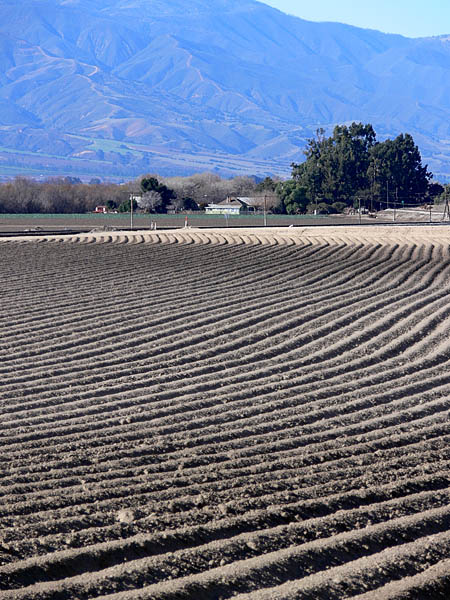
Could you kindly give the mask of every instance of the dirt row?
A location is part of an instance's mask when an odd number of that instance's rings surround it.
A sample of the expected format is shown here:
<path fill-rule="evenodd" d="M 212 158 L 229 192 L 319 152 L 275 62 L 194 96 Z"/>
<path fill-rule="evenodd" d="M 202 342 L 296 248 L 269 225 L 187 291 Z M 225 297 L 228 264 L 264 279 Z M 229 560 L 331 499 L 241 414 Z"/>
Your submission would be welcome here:
<path fill-rule="evenodd" d="M 450 589 L 447 567 L 450 556 L 450 427 L 449 412 L 450 254 L 446 228 L 370 230 L 271 230 L 255 233 L 243 231 L 211 232 L 115 233 L 0 241 L 2 313 L 0 317 L 0 444 L 0 594 L 2 598 L 165 598 L 249 598 L 345 598 L 448 597 Z"/>

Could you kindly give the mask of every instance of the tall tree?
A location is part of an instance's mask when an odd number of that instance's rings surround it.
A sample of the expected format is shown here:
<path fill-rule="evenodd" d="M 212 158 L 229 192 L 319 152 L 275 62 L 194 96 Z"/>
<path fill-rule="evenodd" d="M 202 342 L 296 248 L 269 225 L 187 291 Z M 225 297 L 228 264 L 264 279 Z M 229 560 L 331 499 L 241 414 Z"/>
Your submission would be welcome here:
<path fill-rule="evenodd" d="M 427 165 L 423 166 L 420 152 L 411 135 L 407 133 L 398 135 L 394 140 L 387 139 L 386 141 L 377 143 L 371 148 L 370 153 L 369 177 L 374 188 L 374 194 L 384 196 L 385 190 L 387 198 L 395 193 L 395 197 L 407 202 L 418 201 L 427 193 L 432 175 L 427 169 Z"/>
<path fill-rule="evenodd" d="M 306 162 L 300 165 L 293 165 L 293 178 L 307 188 L 310 201 L 314 201 L 315 197 L 320 196 L 328 202 L 345 201 L 349 203 L 352 197 L 361 189 L 367 187 L 367 173 L 370 161 L 369 150 L 375 143 L 376 135 L 371 124 L 353 123 L 348 127 L 344 125 L 335 126 L 331 137 L 324 137 L 324 129 L 319 129 L 315 138 L 309 140 L 305 151 Z"/>

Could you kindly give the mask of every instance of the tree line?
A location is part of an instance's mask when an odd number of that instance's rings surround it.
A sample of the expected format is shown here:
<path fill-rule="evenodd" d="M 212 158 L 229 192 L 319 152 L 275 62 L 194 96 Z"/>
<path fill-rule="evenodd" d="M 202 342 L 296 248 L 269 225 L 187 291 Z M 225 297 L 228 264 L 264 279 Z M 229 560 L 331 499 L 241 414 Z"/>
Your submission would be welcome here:
<path fill-rule="evenodd" d="M 102 182 L 96 178 L 87 183 L 82 183 L 79 179 L 71 177 L 54 178 L 41 182 L 29 178 L 19 177 L 0 185 L 0 213 L 84 213 L 92 211 L 99 205 L 105 205 L 110 211 L 126 212 L 130 211 L 130 196 L 134 197 L 134 208 L 139 208 L 146 212 L 166 212 L 170 205 L 175 210 L 200 210 L 208 203 L 222 201 L 228 196 L 247 196 L 257 194 L 260 186 L 253 177 L 239 176 L 228 179 L 209 173 L 201 173 L 186 177 L 175 177 L 165 178 L 154 175 L 144 175 L 136 180 L 122 185 Z"/>
<path fill-rule="evenodd" d="M 227 196 L 261 196 L 267 209 L 272 212 L 285 214 L 320 213 L 337 213 L 362 206 L 374 210 L 407 204 L 417 204 L 441 201 L 450 191 L 450 186 L 443 186 L 433 181 L 431 172 L 423 165 L 419 150 L 410 134 L 401 134 L 392 140 L 377 141 L 375 132 L 371 124 L 354 123 L 335 127 L 331 136 L 326 137 L 323 129 L 318 129 L 315 137 L 307 141 L 304 163 L 292 164 L 291 178 L 285 181 L 269 177 L 259 182 L 255 177 L 239 176 L 228 179 L 209 173 L 196 174 L 186 177 L 164 177 L 148 174 L 124 185 L 102 183 L 96 178 L 88 184 L 72 177 L 56 178 L 41 182 L 21 177 L 0 185 L 0 213 L 82 213 L 94 210 L 97 205 L 105 205 L 112 211 L 129 212 L 131 197 L 135 208 L 149 213 L 165 213 L 170 207 L 178 211 L 203 209 L 208 203 L 223 201 Z"/>

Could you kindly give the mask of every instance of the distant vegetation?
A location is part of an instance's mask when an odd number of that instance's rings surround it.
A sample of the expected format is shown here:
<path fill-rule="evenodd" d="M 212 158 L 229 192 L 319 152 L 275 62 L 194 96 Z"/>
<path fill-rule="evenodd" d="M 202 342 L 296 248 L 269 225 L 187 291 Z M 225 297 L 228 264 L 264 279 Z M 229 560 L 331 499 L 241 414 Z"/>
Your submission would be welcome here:
<path fill-rule="evenodd" d="M 0 186 L 0 213 L 80 213 L 92 211 L 98 205 L 106 205 L 110 211 L 129 212 L 131 195 L 135 208 L 150 213 L 165 213 L 169 209 L 178 211 L 203 209 L 207 203 L 223 201 L 227 196 L 266 196 L 265 204 L 272 212 L 284 214 L 300 214 L 316 212 L 322 214 L 340 213 L 361 206 L 371 210 L 404 205 L 415 205 L 442 201 L 450 187 L 432 181 L 432 173 L 423 165 L 419 150 L 410 134 L 401 134 L 393 140 L 377 141 L 375 132 L 371 124 L 354 123 L 349 126 L 336 126 L 331 137 L 325 137 L 323 129 L 318 129 L 315 138 L 309 139 L 305 153 L 306 160 L 299 164 L 293 163 L 291 180 L 282 181 L 269 177 L 259 182 L 253 177 L 241 176 L 228 179 L 209 173 L 196 174 L 186 177 L 162 178 L 149 174 L 125 185 L 105 184 L 96 179 L 87 184 L 70 177 L 39 182 L 21 177 Z"/>
<path fill-rule="evenodd" d="M 323 129 L 318 130 L 315 138 L 309 140 L 305 151 L 306 161 L 300 164 L 292 164 L 292 179 L 279 184 L 276 188 L 281 200 L 281 211 L 293 214 L 316 211 L 322 213 L 332 213 L 341 212 L 349 207 L 365 206 L 373 210 L 378 210 L 389 206 L 405 204 L 409 205 L 432 201 L 446 192 L 444 187 L 432 181 L 432 175 L 422 163 L 421 155 L 410 134 L 401 134 L 393 140 L 377 141 L 375 132 L 371 124 L 354 123 L 348 127 L 344 125 L 335 127 L 332 136 L 325 138 Z"/>
<path fill-rule="evenodd" d="M 241 176 L 230 179 L 223 179 L 217 175 L 206 173 L 186 177 L 160 178 L 153 175 L 145 175 L 138 179 L 125 185 L 107 184 L 95 179 L 88 183 L 82 183 L 79 179 L 70 177 L 51 179 L 41 182 L 19 176 L 12 181 L 0 185 L 0 213 L 82 213 L 93 211 L 97 205 L 106 205 L 110 211 L 126 212 L 130 210 L 130 194 L 136 197 L 143 196 L 138 207 L 147 212 L 166 212 L 170 205 L 175 210 L 197 210 L 204 207 L 207 203 L 224 200 L 228 196 L 240 196 L 253 195 L 265 189 L 251 177 Z M 136 200 L 133 205 L 138 208 Z"/>

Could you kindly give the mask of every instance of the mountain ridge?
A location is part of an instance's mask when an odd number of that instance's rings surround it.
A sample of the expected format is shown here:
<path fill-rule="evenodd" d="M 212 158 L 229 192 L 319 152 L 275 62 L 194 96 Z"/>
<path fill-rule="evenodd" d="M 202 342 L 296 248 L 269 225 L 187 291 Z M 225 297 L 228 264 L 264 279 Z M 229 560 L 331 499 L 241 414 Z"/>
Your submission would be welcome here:
<path fill-rule="evenodd" d="M 8 0 L 0 0 L 3 17 L 0 33 L 0 173 L 13 169 L 15 152 L 34 152 L 34 164 L 44 153 L 55 158 L 37 163 L 42 171 L 66 171 L 72 160 L 83 161 L 86 173 L 102 164 L 105 175 L 132 176 L 151 169 L 184 174 L 204 167 L 225 174 L 235 174 L 241 159 L 245 172 L 288 174 L 290 162 L 301 160 L 304 144 L 318 126 L 329 130 L 334 124 L 355 121 L 371 122 L 382 138 L 407 131 L 416 138 L 426 161 L 441 179 L 450 177 L 450 49 L 449 36 L 413 39 L 337 23 L 313 23 L 287 15 L 255 0 L 213 0 L 126 2 L 122 0 L 75 0 L 71 1 L 25 0 L 19 6 Z M 171 162 L 172 153 L 184 154 L 184 160 Z"/>

